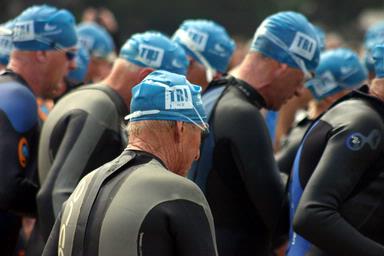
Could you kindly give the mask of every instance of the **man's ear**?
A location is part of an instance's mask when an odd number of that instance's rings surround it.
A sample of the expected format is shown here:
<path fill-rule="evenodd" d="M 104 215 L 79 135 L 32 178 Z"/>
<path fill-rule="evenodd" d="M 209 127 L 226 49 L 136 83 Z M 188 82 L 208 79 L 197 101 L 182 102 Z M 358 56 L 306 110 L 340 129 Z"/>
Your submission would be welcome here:
<path fill-rule="evenodd" d="M 147 67 L 140 69 L 138 76 L 138 79 L 137 83 L 139 83 L 149 74 L 155 70 L 155 69 Z"/>
<path fill-rule="evenodd" d="M 279 77 L 280 76 L 286 72 L 288 71 L 288 67 L 289 67 L 287 64 L 283 63 L 278 63 L 277 68 L 275 70 L 275 77 Z"/>
<path fill-rule="evenodd" d="M 37 51 L 33 52 L 34 55 L 36 60 L 41 63 L 43 63 L 47 62 L 48 58 L 48 54 L 47 51 Z"/>

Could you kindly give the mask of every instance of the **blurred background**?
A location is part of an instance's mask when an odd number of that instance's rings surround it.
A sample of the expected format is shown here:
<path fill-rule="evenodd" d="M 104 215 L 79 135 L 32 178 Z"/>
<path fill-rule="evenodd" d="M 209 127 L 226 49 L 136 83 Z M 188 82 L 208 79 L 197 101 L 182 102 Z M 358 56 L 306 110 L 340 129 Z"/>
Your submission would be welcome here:
<path fill-rule="evenodd" d="M 247 40 L 252 37 L 257 27 L 266 16 L 281 10 L 292 10 L 302 12 L 315 24 L 324 29 L 336 41 L 343 38 L 347 45 L 356 49 L 362 40 L 366 28 L 380 19 L 384 19 L 384 0 L 324 0 L 320 1 L 312 0 L 204 0 L 160 0 L 156 1 L 134 0 L 61 0 L 40 1 L 32 0 L 17 0 L 7 1 L 1 0 L 0 24 L 17 15 L 25 8 L 32 5 L 45 3 L 69 9 L 75 14 L 78 22 L 84 19 L 99 19 L 98 14 L 103 6 L 115 16 L 116 24 L 111 21 L 107 21 L 114 34 L 115 40 L 118 46 L 128 38 L 132 33 L 144 31 L 150 29 L 159 30 L 171 36 L 182 21 L 187 18 L 205 18 L 214 20 L 223 25 L 239 42 Z"/>

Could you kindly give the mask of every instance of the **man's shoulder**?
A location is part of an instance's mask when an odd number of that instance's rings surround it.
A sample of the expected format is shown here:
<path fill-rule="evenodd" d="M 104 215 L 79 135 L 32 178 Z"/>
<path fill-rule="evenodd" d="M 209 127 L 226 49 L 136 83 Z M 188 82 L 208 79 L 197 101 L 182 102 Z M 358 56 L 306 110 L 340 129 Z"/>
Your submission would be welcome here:
<path fill-rule="evenodd" d="M 151 161 L 138 167 L 138 172 L 133 173 L 131 182 L 132 181 L 131 185 L 134 184 L 140 186 L 142 186 L 138 184 L 147 184 L 147 192 L 152 191 L 153 193 L 160 192 L 166 197 L 173 198 L 184 198 L 193 201 L 201 203 L 203 202 L 203 194 L 199 187 L 195 183 L 188 179 L 172 172 L 161 165 L 156 159 Z"/>
<path fill-rule="evenodd" d="M 350 126 L 366 126 L 367 128 L 371 125 L 383 125 L 383 118 L 379 112 L 381 111 L 375 108 L 370 102 L 364 99 L 357 98 L 353 98 L 341 102 L 332 108 L 327 112 L 324 115 L 321 119 L 330 123 L 335 124 L 341 123 Z"/>
<path fill-rule="evenodd" d="M 16 131 L 20 132 L 24 132 L 28 130 L 34 126 L 38 122 L 37 107 L 36 99 L 32 92 L 28 88 L 22 84 L 16 81 L 7 81 L 5 82 L 0 82 L 0 111 L 4 112 L 7 117 Z"/>
<path fill-rule="evenodd" d="M 50 114 L 50 116 L 57 116 L 80 113 L 78 112 L 81 111 L 89 114 L 93 116 L 97 119 L 108 119 L 108 116 L 111 117 L 111 112 L 112 114 L 114 109 L 116 113 L 117 111 L 115 105 L 107 94 L 101 90 L 95 89 L 93 85 L 87 85 L 83 88 L 79 88 L 73 91 L 66 95 L 56 104 L 54 108 Z"/>

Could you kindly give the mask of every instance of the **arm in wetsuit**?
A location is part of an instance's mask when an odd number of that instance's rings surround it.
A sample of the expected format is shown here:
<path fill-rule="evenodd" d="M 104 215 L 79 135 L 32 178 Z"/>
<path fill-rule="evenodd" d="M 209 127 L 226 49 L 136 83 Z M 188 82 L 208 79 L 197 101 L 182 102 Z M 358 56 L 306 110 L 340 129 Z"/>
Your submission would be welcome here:
<path fill-rule="evenodd" d="M 222 100 L 218 104 L 216 110 L 221 112 L 214 116 L 213 128 L 216 140 L 227 140 L 234 160 L 250 199 L 265 225 L 265 226 L 271 238 L 274 234 L 278 220 L 282 215 L 282 230 L 279 230 L 275 235 L 280 235 L 287 232 L 288 214 L 288 207 L 282 208 L 285 201 L 284 188 L 273 154 L 272 146 L 269 134 L 263 118 L 258 109 L 250 103 L 234 98 L 224 96 Z"/>
<path fill-rule="evenodd" d="M 359 227 L 353 226 L 342 215 L 343 204 L 353 196 L 354 191 L 363 177 L 374 163 L 382 158 L 383 146 L 383 124 L 379 115 L 366 105 L 360 104 L 356 107 L 350 109 L 351 103 L 340 105 L 322 117 L 320 121 L 323 127 L 328 127 L 327 140 L 323 153 L 310 178 L 302 196 L 294 218 L 293 226 L 296 232 L 325 252 L 331 255 L 384 255 L 384 246 L 370 239 L 358 231 Z M 365 220 L 356 219 L 359 226 L 366 220 L 367 215 L 359 216 Z M 310 141 L 314 136 L 310 136 L 315 133 L 311 131 L 306 141 Z M 353 210 L 360 205 L 352 203 Z M 305 152 L 305 143 L 303 149 Z"/>
<path fill-rule="evenodd" d="M 0 84 L 0 184 L 0 208 L 4 210 L 8 210 L 18 214 L 32 216 L 36 214 L 36 194 L 39 187 L 32 180 L 28 178 L 28 175 L 32 176 L 32 172 L 36 172 L 36 155 L 39 124 L 38 125 L 37 107 L 35 99 L 32 93 L 26 87 L 15 82 L 9 82 Z"/>
<path fill-rule="evenodd" d="M 45 239 L 47 239 L 56 217 L 65 202 L 74 190 L 81 178 L 89 172 L 110 160 L 120 153 L 121 147 L 119 140 L 112 131 L 108 129 L 107 125 L 84 111 L 80 110 L 74 110 L 63 116 L 55 125 L 51 133 L 44 133 L 48 126 L 43 128 L 42 136 L 46 135 L 49 145 L 41 146 L 42 141 L 40 141 L 40 152 L 39 158 L 48 157 L 48 154 L 43 154 L 41 150 L 49 148 L 54 159 L 40 190 L 37 198 L 40 218 L 45 220 L 41 224 L 41 231 Z M 49 124 L 50 120 L 49 118 L 45 125 Z"/>

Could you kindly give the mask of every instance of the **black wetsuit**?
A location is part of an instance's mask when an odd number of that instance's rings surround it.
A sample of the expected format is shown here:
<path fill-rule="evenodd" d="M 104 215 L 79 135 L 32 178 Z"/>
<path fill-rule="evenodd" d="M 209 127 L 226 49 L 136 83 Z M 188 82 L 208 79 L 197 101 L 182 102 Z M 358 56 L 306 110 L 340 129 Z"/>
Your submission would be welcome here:
<path fill-rule="evenodd" d="M 288 175 L 290 174 L 296 154 L 304 135 L 307 130 L 313 121 L 306 115 L 299 117 L 292 127 L 287 136 L 283 139 L 282 146 L 278 153 L 277 153 L 275 157 L 280 171 Z"/>
<path fill-rule="evenodd" d="M 212 153 L 212 167 L 207 170 L 203 168 L 191 173 L 190 178 L 199 184 L 205 194 L 211 208 L 214 219 L 219 255 L 225 256 L 258 255 L 270 255 L 270 241 L 273 235 L 278 236 L 288 231 L 288 208 L 284 208 L 284 189 L 274 157 L 270 137 L 263 117 L 259 110 L 266 105 L 263 98 L 248 84 L 233 77 L 224 79 L 213 82 L 203 96 L 203 103 L 208 102 L 209 91 L 219 87 L 226 86 L 214 109 L 209 121 L 211 136 L 214 136 L 214 147 Z M 286 230 L 276 232 L 278 219 L 286 225 Z M 201 172 L 206 173 L 208 177 L 202 182 L 197 180 Z M 201 156 L 200 160 L 193 165 L 200 166 L 206 158 Z M 203 149 L 200 154 L 204 154 Z"/>
<path fill-rule="evenodd" d="M 35 199 L 38 188 L 36 167 L 37 165 L 37 147 L 40 128 L 36 99 L 28 85 L 23 79 L 12 71 L 9 70 L 0 76 L 0 210 L 0 255 L 12 255 L 15 248 L 21 224 L 21 216 L 34 216 L 36 213 L 36 204 Z"/>
<path fill-rule="evenodd" d="M 290 190 L 291 198 L 291 217 L 295 234 L 291 228 L 288 256 L 294 256 L 309 255 L 313 256 L 328 255 L 342 255 L 355 256 L 384 255 L 384 145 L 383 141 L 384 129 L 384 106 L 383 102 L 364 93 L 356 91 L 341 99 L 341 102 L 332 108 L 313 124 L 301 144 L 294 163 L 292 181 Z"/>
<path fill-rule="evenodd" d="M 207 203 L 201 190 L 192 182 L 167 170 L 159 159 L 150 154 L 140 151 L 125 150 L 119 157 L 84 177 L 63 208 L 61 216 L 56 222 L 44 251 L 43 255 L 58 255 L 67 256 L 71 255 L 116 256 L 122 255 L 161 256 L 212 256 L 217 255 L 214 232 L 213 220 Z"/>
<path fill-rule="evenodd" d="M 92 85 L 82 87 L 73 91 L 61 99 L 50 113 L 43 127 L 39 147 L 39 175 L 41 186 L 37 198 L 40 231 L 45 242 L 48 237 L 55 220 L 63 204 L 69 197 L 80 180 L 86 174 L 118 156 L 126 145 L 122 137 L 123 130 L 121 125 L 124 117 L 128 111 L 123 99 L 113 90 L 109 87 L 104 85 Z"/>

